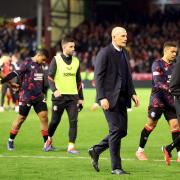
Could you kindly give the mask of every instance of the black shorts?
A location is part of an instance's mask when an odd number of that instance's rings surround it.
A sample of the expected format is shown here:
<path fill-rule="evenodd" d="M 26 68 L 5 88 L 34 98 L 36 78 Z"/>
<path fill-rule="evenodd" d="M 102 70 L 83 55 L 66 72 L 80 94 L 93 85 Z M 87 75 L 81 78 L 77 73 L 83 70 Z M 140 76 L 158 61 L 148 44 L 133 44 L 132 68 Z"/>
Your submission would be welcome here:
<path fill-rule="evenodd" d="M 153 120 L 158 120 L 160 119 L 162 114 L 164 114 L 165 119 L 168 121 L 172 119 L 176 119 L 177 117 L 175 108 L 171 107 L 162 108 L 158 107 L 154 107 L 150 106 L 148 108 L 148 117 L 152 119 Z"/>
<path fill-rule="evenodd" d="M 47 111 L 48 110 L 46 102 L 44 100 L 40 100 L 38 101 L 34 102 L 36 103 L 28 104 L 23 104 L 25 103 L 21 104 L 20 102 L 19 109 L 19 114 L 25 117 L 27 117 L 31 108 L 32 105 L 34 109 L 37 114 L 40 112 L 45 111 Z"/>

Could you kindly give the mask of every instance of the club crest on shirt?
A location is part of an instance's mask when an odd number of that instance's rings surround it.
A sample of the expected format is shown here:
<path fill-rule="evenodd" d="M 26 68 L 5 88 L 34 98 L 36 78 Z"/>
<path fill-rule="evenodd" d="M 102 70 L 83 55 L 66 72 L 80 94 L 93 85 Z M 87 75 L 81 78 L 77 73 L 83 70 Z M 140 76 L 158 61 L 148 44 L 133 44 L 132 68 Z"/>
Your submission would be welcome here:
<path fill-rule="evenodd" d="M 151 112 L 151 117 L 154 118 L 156 114 L 155 112 Z"/>
<path fill-rule="evenodd" d="M 72 66 L 68 67 L 70 66 L 65 67 L 68 69 L 66 70 L 71 70 L 72 68 Z"/>
<path fill-rule="evenodd" d="M 57 111 L 58 109 L 58 108 L 55 104 L 53 107 L 53 111 Z"/>

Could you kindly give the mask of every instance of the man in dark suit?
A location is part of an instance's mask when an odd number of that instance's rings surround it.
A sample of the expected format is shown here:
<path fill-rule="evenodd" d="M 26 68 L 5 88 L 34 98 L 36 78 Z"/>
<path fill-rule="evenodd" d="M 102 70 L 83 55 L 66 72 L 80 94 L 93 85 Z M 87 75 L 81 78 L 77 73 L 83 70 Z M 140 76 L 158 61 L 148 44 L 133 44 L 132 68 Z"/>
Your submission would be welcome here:
<path fill-rule="evenodd" d="M 171 94 L 175 96 L 175 105 L 178 119 L 179 123 L 180 126 L 180 52 L 179 55 L 178 54 L 176 61 L 177 59 L 177 62 L 175 66 L 174 70 L 172 74 L 170 85 L 170 88 Z"/>
<path fill-rule="evenodd" d="M 98 54 L 96 58 L 95 71 L 95 79 L 97 95 L 97 99 L 104 112 L 109 128 L 109 134 L 98 144 L 94 146 L 88 150 L 89 154 L 92 159 L 92 164 L 96 171 L 99 171 L 98 162 L 100 154 L 108 148 L 110 149 L 111 162 L 112 166 L 112 174 L 117 174 L 119 175 L 128 173 L 122 169 L 121 161 L 120 152 L 121 139 L 127 135 L 127 107 L 131 107 L 131 98 L 134 102 L 136 107 L 139 106 L 139 101 L 134 88 L 131 75 L 129 61 L 129 57 L 127 52 L 125 48 L 127 40 L 127 33 L 125 29 L 121 27 L 115 27 L 112 31 L 112 43 L 107 46 L 101 50 Z"/>

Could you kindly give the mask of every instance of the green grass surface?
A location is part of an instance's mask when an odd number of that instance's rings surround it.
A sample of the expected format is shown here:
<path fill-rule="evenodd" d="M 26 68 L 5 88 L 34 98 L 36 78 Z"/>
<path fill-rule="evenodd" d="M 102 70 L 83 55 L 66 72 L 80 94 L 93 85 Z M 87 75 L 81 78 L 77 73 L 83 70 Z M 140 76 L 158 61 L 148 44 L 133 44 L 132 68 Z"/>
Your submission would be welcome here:
<path fill-rule="evenodd" d="M 139 135 L 147 120 L 147 109 L 150 91 L 149 89 L 138 89 L 137 91 L 141 104 L 139 108 L 135 108 L 129 113 L 129 121 L 128 136 L 122 140 L 121 156 L 122 158 L 123 168 L 132 174 L 119 177 L 119 176 L 110 174 L 111 168 L 109 156 L 109 151 L 107 151 L 102 154 L 99 162 L 101 171 L 97 174 L 90 165 L 90 158 L 88 157 L 87 150 L 92 145 L 99 142 L 108 132 L 107 124 L 101 109 L 99 108 L 96 112 L 91 112 L 90 108 L 94 101 L 95 97 L 95 90 L 85 90 L 85 106 L 83 110 L 79 115 L 78 132 L 78 136 L 76 146 L 80 153 L 79 155 L 70 155 L 66 153 L 66 150 L 68 142 L 68 129 L 69 125 L 66 113 L 63 114 L 62 120 L 54 136 L 54 146 L 58 149 L 54 152 L 42 152 L 43 144 L 42 139 L 40 134 L 39 121 L 33 109 L 21 129 L 15 141 L 15 151 L 9 151 L 6 149 L 6 145 L 11 125 L 17 114 L 11 111 L 2 113 L 0 113 L 0 180 L 12 179 L 23 180 L 29 179 L 50 180 L 58 179 L 61 180 L 67 179 L 88 180 L 96 179 L 100 180 L 109 179 L 135 179 L 139 180 L 144 179 L 178 179 L 180 170 L 179 169 L 180 164 L 172 160 L 171 166 L 166 166 L 163 160 L 163 156 L 160 148 L 163 145 L 171 142 L 171 135 L 166 121 L 162 117 L 153 133 L 151 134 L 145 150 L 149 160 L 145 162 L 136 160 L 135 153 L 139 143 Z M 51 103 L 49 100 L 49 120 L 51 115 Z M 172 159 L 176 160 L 176 153 L 174 150 Z"/>

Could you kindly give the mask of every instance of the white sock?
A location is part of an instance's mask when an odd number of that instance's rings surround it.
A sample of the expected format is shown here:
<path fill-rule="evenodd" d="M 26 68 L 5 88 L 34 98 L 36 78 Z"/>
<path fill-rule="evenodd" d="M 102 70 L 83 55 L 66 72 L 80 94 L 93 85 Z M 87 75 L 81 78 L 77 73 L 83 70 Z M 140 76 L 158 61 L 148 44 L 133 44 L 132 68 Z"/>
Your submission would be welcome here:
<path fill-rule="evenodd" d="M 48 141 L 52 141 L 52 139 L 49 135 L 48 137 Z"/>
<path fill-rule="evenodd" d="M 9 141 L 13 142 L 15 140 L 10 138 L 9 137 Z"/>
<path fill-rule="evenodd" d="M 69 149 L 73 149 L 74 147 L 74 143 L 69 143 L 68 148 Z"/>
<path fill-rule="evenodd" d="M 144 152 L 144 148 L 139 147 L 137 151 L 140 152 Z"/>

